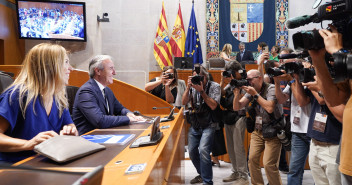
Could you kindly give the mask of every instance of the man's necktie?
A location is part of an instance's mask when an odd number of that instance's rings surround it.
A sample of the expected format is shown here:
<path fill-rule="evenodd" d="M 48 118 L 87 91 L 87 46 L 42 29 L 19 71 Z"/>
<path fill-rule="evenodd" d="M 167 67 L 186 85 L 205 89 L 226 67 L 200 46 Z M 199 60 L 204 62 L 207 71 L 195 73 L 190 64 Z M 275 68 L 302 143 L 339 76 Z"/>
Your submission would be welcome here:
<path fill-rule="evenodd" d="M 106 93 L 105 88 L 103 89 L 105 101 L 106 102 L 107 110 L 107 111 L 109 115 L 109 105 Z"/>

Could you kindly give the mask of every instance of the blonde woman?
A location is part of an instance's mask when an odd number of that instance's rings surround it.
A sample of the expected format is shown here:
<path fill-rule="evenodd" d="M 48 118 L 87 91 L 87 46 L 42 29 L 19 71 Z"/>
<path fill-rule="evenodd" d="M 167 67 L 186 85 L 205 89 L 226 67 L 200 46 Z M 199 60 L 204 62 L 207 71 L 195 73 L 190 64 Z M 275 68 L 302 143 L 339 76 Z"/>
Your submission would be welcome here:
<path fill-rule="evenodd" d="M 232 45 L 228 43 L 226 44 L 225 44 L 223 48 L 221 53 L 220 54 L 220 58 L 224 59 L 225 61 L 229 61 L 233 60 L 229 57 L 231 57 L 232 49 Z"/>
<path fill-rule="evenodd" d="M 65 49 L 61 46 L 53 44 L 43 43 L 32 48 L 25 57 L 22 70 L 14 82 L 0 97 L 0 162 L 6 162 L 13 163 L 28 157 L 34 154 L 33 147 L 48 139 L 57 135 L 79 135 L 69 113 L 65 87 L 68 82 L 69 76 L 72 69 Z"/>

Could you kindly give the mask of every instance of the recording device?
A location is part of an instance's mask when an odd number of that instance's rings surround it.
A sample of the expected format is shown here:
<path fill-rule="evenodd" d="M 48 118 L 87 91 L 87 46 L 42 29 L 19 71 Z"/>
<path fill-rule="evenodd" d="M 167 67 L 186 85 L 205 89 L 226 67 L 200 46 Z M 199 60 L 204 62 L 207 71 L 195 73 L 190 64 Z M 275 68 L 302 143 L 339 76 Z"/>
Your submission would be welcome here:
<path fill-rule="evenodd" d="M 283 68 L 279 67 L 276 67 L 272 68 L 268 68 L 266 71 L 266 72 L 269 76 L 269 77 L 273 78 L 271 77 L 276 77 L 284 74 L 284 72 L 282 72 Z"/>
<path fill-rule="evenodd" d="M 195 71 L 197 75 L 193 76 L 191 79 L 192 84 L 197 85 L 201 85 L 201 83 L 204 79 L 204 76 L 199 75 L 200 73 L 200 66 L 195 66 L 194 72 Z"/>
<path fill-rule="evenodd" d="M 280 130 L 277 134 L 278 139 L 279 139 L 286 151 L 291 151 L 291 142 L 285 133 L 285 131 L 284 130 Z"/>
<path fill-rule="evenodd" d="M 300 58 L 304 58 L 309 57 L 309 53 L 306 51 L 302 51 L 304 52 L 296 53 L 286 54 L 282 54 L 278 55 L 278 59 L 285 59 Z"/>
<path fill-rule="evenodd" d="M 268 46 L 264 46 L 263 49 L 263 53 L 268 53 L 269 51 L 269 47 Z"/>
<path fill-rule="evenodd" d="M 239 88 L 243 86 L 249 86 L 249 83 L 247 79 L 246 81 L 247 75 L 246 70 L 240 70 L 238 71 L 241 75 L 241 79 L 240 80 L 234 79 L 233 78 L 230 82 L 230 86 L 234 88 Z M 235 76 L 234 73 L 233 76 Z"/>
<path fill-rule="evenodd" d="M 352 38 L 351 31 L 352 33 L 352 0 L 338 0 L 319 6 L 318 12 L 312 15 L 306 15 L 289 19 L 286 23 L 286 26 L 290 29 L 295 28 L 311 23 L 311 22 L 316 23 L 322 22 L 324 20 L 332 20 L 332 23 L 343 36 L 343 43 L 345 48 L 351 48 Z M 309 30 L 307 31 L 301 31 L 294 34 L 293 33 L 294 49 L 298 51 L 307 50 L 315 50 L 320 49 L 325 47 L 323 40 L 317 30 Z"/>
<path fill-rule="evenodd" d="M 249 84 L 248 80 L 244 79 L 239 80 L 233 79 L 230 81 L 230 86 L 237 88 L 239 88 L 243 86 L 249 86 Z"/>
<path fill-rule="evenodd" d="M 290 63 L 286 63 L 280 67 L 269 68 L 267 69 L 267 73 L 269 76 L 270 77 L 276 77 L 285 74 L 282 70 L 283 70 L 288 74 L 292 75 L 293 74 L 298 74 L 300 82 L 304 82 L 305 83 L 313 81 L 315 81 L 314 76 L 315 76 L 315 72 L 314 68 L 304 68 L 304 67 L 301 63 L 297 62 L 288 62 Z"/>
<path fill-rule="evenodd" d="M 236 76 L 234 72 L 230 70 L 228 71 L 223 71 L 222 75 L 225 77 L 231 77 L 231 74 L 234 78 Z"/>
<path fill-rule="evenodd" d="M 334 82 L 336 82 L 334 83 L 343 81 L 346 79 L 352 79 L 352 55 L 351 53 L 347 53 L 337 52 L 332 55 L 334 59 L 334 71 L 335 69 Z"/>
<path fill-rule="evenodd" d="M 165 79 L 173 79 L 174 78 L 174 74 L 172 73 L 164 73 L 162 74 L 168 77 Z"/>

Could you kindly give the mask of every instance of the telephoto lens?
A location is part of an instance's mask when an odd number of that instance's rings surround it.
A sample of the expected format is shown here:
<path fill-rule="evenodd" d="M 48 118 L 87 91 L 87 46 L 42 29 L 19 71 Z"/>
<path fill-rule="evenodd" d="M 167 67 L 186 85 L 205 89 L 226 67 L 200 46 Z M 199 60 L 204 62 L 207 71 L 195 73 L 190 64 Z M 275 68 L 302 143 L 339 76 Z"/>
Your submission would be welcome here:
<path fill-rule="evenodd" d="M 278 139 L 279 139 L 283 146 L 286 151 L 291 151 L 291 142 L 286 135 L 284 130 L 280 130 L 277 134 Z"/>

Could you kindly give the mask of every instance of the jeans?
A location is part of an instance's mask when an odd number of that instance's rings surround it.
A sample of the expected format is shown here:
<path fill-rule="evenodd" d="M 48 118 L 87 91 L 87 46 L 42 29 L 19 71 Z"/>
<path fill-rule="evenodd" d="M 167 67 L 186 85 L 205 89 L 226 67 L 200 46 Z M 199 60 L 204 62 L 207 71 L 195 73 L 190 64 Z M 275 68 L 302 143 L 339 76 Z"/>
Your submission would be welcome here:
<path fill-rule="evenodd" d="M 291 148 L 291 156 L 289 168 L 289 172 L 287 175 L 287 185 L 302 185 L 303 176 L 305 163 L 309 152 L 310 146 L 310 138 L 304 134 L 298 133 L 292 133 Z"/>
<path fill-rule="evenodd" d="M 212 168 L 211 157 L 210 155 L 213 143 L 213 139 L 215 130 L 215 127 L 209 126 L 209 127 L 202 129 L 194 129 L 192 126 L 189 130 L 188 137 L 188 143 L 189 155 L 191 160 L 197 171 L 201 176 L 204 184 L 213 184 L 212 177 L 213 179 L 213 173 Z"/>

